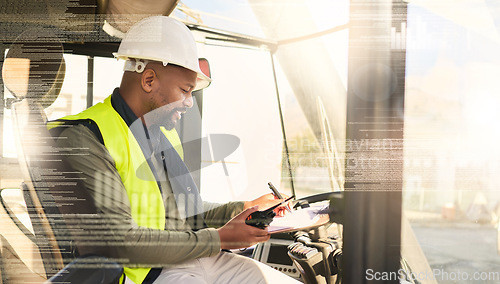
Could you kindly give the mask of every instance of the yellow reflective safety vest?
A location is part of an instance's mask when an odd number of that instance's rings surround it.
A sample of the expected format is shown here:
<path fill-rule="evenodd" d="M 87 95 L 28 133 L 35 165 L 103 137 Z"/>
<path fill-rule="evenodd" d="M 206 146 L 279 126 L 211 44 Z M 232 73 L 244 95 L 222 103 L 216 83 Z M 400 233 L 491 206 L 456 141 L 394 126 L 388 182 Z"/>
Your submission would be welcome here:
<path fill-rule="evenodd" d="M 125 187 L 131 206 L 131 214 L 135 222 L 140 226 L 156 229 L 165 230 L 165 209 L 161 193 L 153 173 L 149 167 L 140 166 L 148 163 L 138 143 L 126 123 L 114 109 L 111 104 L 111 95 L 105 99 L 103 103 L 99 103 L 89 108 L 78 114 L 64 117 L 60 120 L 76 120 L 89 119 L 94 121 L 98 126 L 103 138 L 104 144 L 114 161 L 117 170 Z M 151 268 L 129 268 L 125 267 L 124 270 L 125 275 L 136 284 L 142 283 Z M 169 131 L 163 128 L 162 131 L 174 147 L 183 160 L 183 152 L 179 137 L 175 129 Z M 52 124 L 48 127 L 54 127 L 57 125 Z M 136 171 L 141 168 L 140 174 Z"/>

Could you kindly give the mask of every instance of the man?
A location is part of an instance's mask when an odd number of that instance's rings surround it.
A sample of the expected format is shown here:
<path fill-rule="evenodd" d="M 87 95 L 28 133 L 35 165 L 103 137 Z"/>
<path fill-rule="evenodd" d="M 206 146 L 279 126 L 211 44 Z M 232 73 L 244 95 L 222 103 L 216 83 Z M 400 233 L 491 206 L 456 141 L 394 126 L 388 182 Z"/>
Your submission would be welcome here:
<path fill-rule="evenodd" d="M 192 91 L 208 86 L 210 79 L 200 71 L 195 41 L 185 25 L 171 18 L 156 16 L 142 20 L 130 29 L 115 56 L 127 60 L 121 84 L 106 100 L 76 115 L 59 120 L 61 125 L 50 130 L 58 137 L 57 142 L 61 149 L 73 149 L 68 158 L 75 170 L 81 172 L 86 186 L 91 193 L 101 214 L 111 229 L 106 232 L 106 244 L 111 247 L 104 254 L 130 264 L 125 269 L 125 283 L 203 283 L 290 283 L 294 280 L 254 260 L 230 253 L 223 250 L 242 248 L 270 239 L 267 230 L 244 224 L 248 215 L 258 210 L 257 205 L 266 208 L 280 202 L 270 193 L 250 202 L 231 202 L 221 206 L 202 202 L 197 189 L 182 159 L 183 154 L 174 127 L 185 111 L 193 105 Z"/>

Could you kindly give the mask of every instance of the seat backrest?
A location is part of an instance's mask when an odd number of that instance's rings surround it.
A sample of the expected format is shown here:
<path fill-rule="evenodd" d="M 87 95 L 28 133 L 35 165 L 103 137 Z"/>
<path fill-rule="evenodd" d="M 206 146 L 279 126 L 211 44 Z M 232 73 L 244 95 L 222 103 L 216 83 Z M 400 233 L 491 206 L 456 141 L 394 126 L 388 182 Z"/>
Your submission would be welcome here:
<path fill-rule="evenodd" d="M 16 98 L 16 102 L 11 105 L 14 124 L 16 144 L 18 148 L 18 160 L 23 171 L 25 199 L 43 260 L 47 277 L 51 276 L 80 254 L 95 253 L 84 244 L 87 240 L 87 230 L 84 224 L 96 216 L 97 212 L 93 200 L 78 177 L 65 160 L 64 156 L 57 148 L 52 137 L 47 129 L 44 109 L 52 104 L 60 92 L 65 71 L 62 45 L 58 40 L 55 33 L 45 29 L 24 31 L 10 47 L 4 62 L 2 73 L 4 84 Z"/>

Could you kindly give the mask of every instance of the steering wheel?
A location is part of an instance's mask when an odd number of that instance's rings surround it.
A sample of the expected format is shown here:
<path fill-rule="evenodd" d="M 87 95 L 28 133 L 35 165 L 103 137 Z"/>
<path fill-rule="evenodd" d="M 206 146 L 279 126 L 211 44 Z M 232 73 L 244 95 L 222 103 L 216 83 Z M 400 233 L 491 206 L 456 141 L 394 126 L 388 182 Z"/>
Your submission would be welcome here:
<path fill-rule="evenodd" d="M 323 201 L 330 200 L 330 202 L 328 210 L 328 214 L 331 222 L 342 224 L 344 220 L 343 221 L 344 207 L 343 201 L 344 191 L 336 191 L 334 192 L 330 192 L 317 194 L 308 196 L 298 199 L 293 207 L 295 209 L 299 207 L 304 208 L 309 207 L 309 204 L 318 202 Z"/>
<path fill-rule="evenodd" d="M 331 200 L 333 198 L 342 198 L 344 192 L 340 191 L 336 191 L 334 192 L 329 192 L 312 195 L 301 198 L 296 200 L 296 205 L 295 203 L 294 208 L 296 208 L 300 206 L 303 207 L 308 207 L 307 205 L 309 204 L 327 200 Z"/>

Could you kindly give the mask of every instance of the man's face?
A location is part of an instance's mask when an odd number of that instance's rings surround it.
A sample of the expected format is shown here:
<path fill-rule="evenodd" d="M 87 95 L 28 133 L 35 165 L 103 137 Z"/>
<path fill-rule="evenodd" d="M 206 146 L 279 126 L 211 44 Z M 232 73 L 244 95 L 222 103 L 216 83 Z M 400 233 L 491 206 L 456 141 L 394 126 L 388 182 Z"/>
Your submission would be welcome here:
<path fill-rule="evenodd" d="M 197 76 L 196 72 L 190 70 L 185 68 L 173 65 L 162 66 L 162 64 L 156 64 L 152 67 L 156 74 L 158 84 L 155 84 L 148 102 L 148 112 L 144 117 L 146 125 L 154 125 L 163 126 L 169 130 L 175 127 L 177 121 L 181 119 L 181 115 L 193 106 L 192 91 L 196 84 Z"/>

